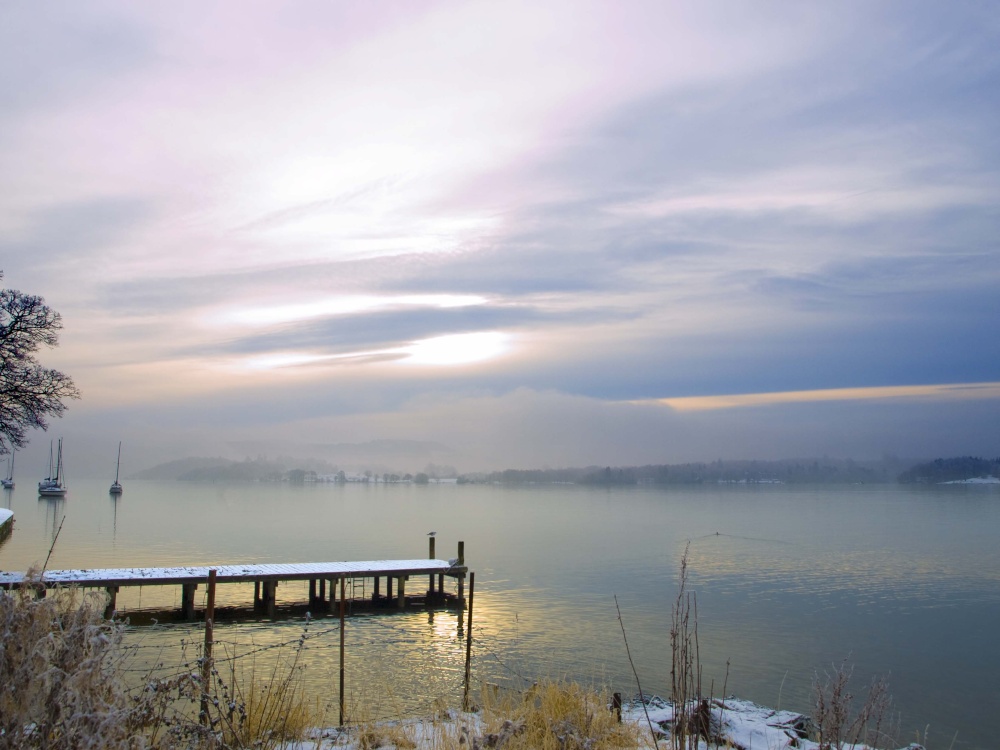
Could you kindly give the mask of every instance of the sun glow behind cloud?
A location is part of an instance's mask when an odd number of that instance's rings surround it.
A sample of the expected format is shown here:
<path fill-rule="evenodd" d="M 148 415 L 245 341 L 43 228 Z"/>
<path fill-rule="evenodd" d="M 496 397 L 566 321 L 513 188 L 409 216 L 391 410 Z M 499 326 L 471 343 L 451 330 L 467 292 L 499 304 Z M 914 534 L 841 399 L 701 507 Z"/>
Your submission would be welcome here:
<path fill-rule="evenodd" d="M 495 359 L 506 353 L 510 347 L 510 336 L 503 332 L 487 331 L 481 332 L 443 335 L 415 341 L 405 346 L 332 354 L 309 352 L 280 351 L 244 358 L 238 361 L 237 369 L 244 371 L 268 371 L 327 364 L 391 362 L 411 366 L 438 367 L 449 367 L 473 364 Z"/>
<path fill-rule="evenodd" d="M 495 359 L 508 349 L 508 336 L 501 332 L 478 332 L 474 333 L 445 335 L 418 341 L 407 349 L 408 356 L 402 360 L 402 364 L 450 366 L 470 364 Z"/>

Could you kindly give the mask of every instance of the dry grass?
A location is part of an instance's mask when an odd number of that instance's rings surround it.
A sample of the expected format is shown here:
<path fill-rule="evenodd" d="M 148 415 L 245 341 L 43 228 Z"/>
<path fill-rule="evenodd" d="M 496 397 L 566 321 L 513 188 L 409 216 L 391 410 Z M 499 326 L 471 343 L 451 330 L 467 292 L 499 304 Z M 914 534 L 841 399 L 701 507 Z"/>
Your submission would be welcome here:
<path fill-rule="evenodd" d="M 51 590 L 45 598 L 37 598 L 41 589 L 33 584 L 29 583 L 11 592 L 0 592 L 0 750 L 19 748 L 110 750 L 200 748 L 276 748 L 303 737 L 319 718 L 318 705 L 306 699 L 296 656 L 291 664 L 277 661 L 264 680 L 254 672 L 252 662 L 247 670 L 233 669 L 227 683 L 214 672 L 206 712 L 198 716 L 203 685 L 198 675 L 190 670 L 162 680 L 149 675 L 143 680 L 125 680 L 131 654 L 122 644 L 124 624 L 103 619 L 106 597 L 97 591 L 83 595 L 73 589 Z"/>
<path fill-rule="evenodd" d="M 36 598 L 36 589 L 28 585 L 9 593 L 0 594 L 0 748 L 131 748 L 130 733 L 132 710 L 127 694 L 120 681 L 106 679 L 110 657 L 121 644 L 121 627 L 103 620 L 104 599 L 101 595 L 80 597 L 73 592 L 56 592 L 45 598 Z"/>
<path fill-rule="evenodd" d="M 434 701 L 434 714 L 429 720 L 391 720 L 383 717 L 405 715 L 405 711 L 390 679 L 383 675 L 362 686 L 359 693 L 353 693 L 346 708 L 344 737 L 350 739 L 351 746 L 364 750 L 375 750 L 379 748 L 396 748 L 400 750 L 412 750 L 418 746 L 429 747 L 439 750 L 450 750 L 458 748 L 459 731 L 453 719 L 457 715 L 448 710 L 443 699 L 439 698 Z"/>
<path fill-rule="evenodd" d="M 863 744 L 873 748 L 882 747 L 891 747 L 895 745 L 892 716 L 892 701 L 886 680 L 882 678 L 874 678 L 870 684 L 868 694 L 858 708 L 850 689 L 851 670 L 845 662 L 835 666 L 832 672 L 825 675 L 823 681 L 817 677 L 814 683 L 814 709 L 813 722 L 815 726 L 817 741 L 822 749 L 838 750 Z"/>
<path fill-rule="evenodd" d="M 710 711 L 702 693 L 702 672 L 698 634 L 697 601 L 695 593 L 688 590 L 688 558 L 690 543 L 687 544 L 680 563 L 678 592 L 672 608 L 670 637 L 671 655 L 671 702 L 674 708 L 674 718 L 670 733 L 671 747 L 675 750 L 686 748 L 697 748 L 701 739 L 711 740 Z"/>
<path fill-rule="evenodd" d="M 417 746 L 414 727 L 410 725 L 397 723 L 387 723 L 383 724 L 366 724 L 357 728 L 351 735 L 359 750 L 376 750 L 380 748 L 395 748 L 399 750 L 414 750 Z M 441 742 L 438 746 L 443 748 L 448 741 L 445 732 L 440 733 Z"/>
<path fill-rule="evenodd" d="M 498 690 L 493 687 L 484 688 L 476 714 L 456 714 L 439 705 L 433 719 L 424 721 L 366 722 L 351 728 L 346 739 L 349 746 L 364 750 L 383 748 L 411 750 L 419 746 L 439 750 L 631 750 L 641 747 L 639 729 L 633 723 L 619 723 L 607 696 L 572 683 L 546 682 L 535 686 L 525 693 Z"/>
<path fill-rule="evenodd" d="M 207 705 L 209 723 L 218 731 L 221 745 L 227 748 L 258 748 L 262 750 L 273 750 L 291 742 L 304 739 L 309 731 L 319 724 L 322 714 L 318 700 L 310 700 L 306 695 L 302 678 L 301 644 L 287 660 L 279 655 L 265 672 L 260 672 L 253 656 L 248 663 L 232 658 L 228 675 L 224 680 L 215 669 L 213 675 L 214 688 Z"/>
<path fill-rule="evenodd" d="M 547 682 L 535 686 L 522 696 L 514 693 L 496 694 L 489 690 L 483 691 L 481 712 L 482 732 L 471 743 L 473 747 L 551 750 L 607 750 L 638 747 L 640 734 L 634 724 L 620 723 L 610 708 L 610 696 L 586 689 L 574 683 Z"/>

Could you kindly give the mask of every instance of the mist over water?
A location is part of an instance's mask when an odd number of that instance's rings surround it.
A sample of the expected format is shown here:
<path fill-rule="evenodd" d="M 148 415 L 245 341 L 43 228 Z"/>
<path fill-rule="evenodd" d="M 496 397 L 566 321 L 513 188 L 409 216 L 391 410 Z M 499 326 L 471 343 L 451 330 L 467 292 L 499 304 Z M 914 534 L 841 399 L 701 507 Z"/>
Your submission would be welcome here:
<path fill-rule="evenodd" d="M 846 660 L 854 666 L 854 693 L 863 694 L 872 675 L 886 675 L 901 718 L 903 745 L 930 725 L 929 745 L 964 749 L 987 748 L 996 740 L 988 718 L 1000 707 L 994 625 L 1000 621 L 1000 489 L 990 486 L 921 488 L 881 485 L 841 487 L 708 486 L 691 489 L 376 485 L 220 485 L 129 481 L 120 500 L 109 499 L 106 482 L 74 482 L 65 501 L 38 500 L 27 477 L 0 501 L 15 512 L 15 532 L 0 548 L 0 569 L 19 570 L 43 561 L 64 515 L 65 521 L 48 566 L 53 569 L 424 557 L 428 531 L 437 531 L 437 557 L 452 557 L 458 540 L 465 540 L 467 564 L 476 573 L 473 678 L 521 687 L 539 677 L 566 677 L 634 694 L 636 683 L 626 660 L 615 596 L 645 692 L 668 693 L 670 614 L 681 556 L 688 550 L 689 588 L 696 592 L 704 688 L 807 713 L 815 676 Z M 351 618 L 346 627 L 349 701 L 381 717 L 428 711 L 437 696 L 454 705 L 460 700 L 464 650 L 456 612 L 418 612 Z M 325 704 L 335 705 L 338 668 L 336 620 L 319 618 L 309 624 L 305 679 Z M 305 626 L 301 612 L 287 621 L 220 622 L 218 640 L 263 645 L 295 640 Z M 199 625 L 169 624 L 136 629 L 135 637 L 162 658 L 188 659 L 201 634 Z M 126 616 L 179 606 L 179 587 L 122 590 L 117 603 Z M 218 601 L 222 608 L 252 601 L 252 587 L 221 586 Z M 284 583 L 278 590 L 279 601 L 306 601 L 306 588 Z M 423 581 L 411 579 L 408 592 L 423 590 Z"/>

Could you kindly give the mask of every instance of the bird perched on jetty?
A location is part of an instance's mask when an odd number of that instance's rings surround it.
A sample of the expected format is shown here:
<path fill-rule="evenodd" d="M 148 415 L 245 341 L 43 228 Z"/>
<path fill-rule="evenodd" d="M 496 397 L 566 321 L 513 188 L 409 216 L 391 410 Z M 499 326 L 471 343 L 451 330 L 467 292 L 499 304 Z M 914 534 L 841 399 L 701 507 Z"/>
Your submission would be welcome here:
<path fill-rule="evenodd" d="M 428 536 L 432 537 L 436 536 L 437 531 L 432 531 L 427 533 Z"/>

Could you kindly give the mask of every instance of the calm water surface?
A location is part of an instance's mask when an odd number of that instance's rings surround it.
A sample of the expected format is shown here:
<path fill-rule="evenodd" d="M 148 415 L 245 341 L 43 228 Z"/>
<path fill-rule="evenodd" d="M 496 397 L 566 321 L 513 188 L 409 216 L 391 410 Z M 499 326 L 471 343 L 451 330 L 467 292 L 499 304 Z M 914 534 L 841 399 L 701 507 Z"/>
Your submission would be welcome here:
<path fill-rule="evenodd" d="M 680 559 L 689 543 L 690 588 L 696 591 L 704 685 L 774 706 L 808 712 L 814 678 L 845 660 L 854 666 L 855 693 L 863 693 L 872 675 L 887 675 L 907 743 L 928 726 L 930 746 L 965 750 L 995 747 L 1000 732 L 1000 488 L 987 486 L 912 488 L 880 486 L 794 488 L 721 486 L 689 489 L 459 486 L 210 485 L 129 481 L 117 502 L 107 496 L 107 483 L 75 483 L 63 501 L 39 500 L 26 477 L 14 491 L 0 494 L 0 504 L 15 511 L 16 528 L 0 549 L 0 569 L 21 569 L 44 560 L 63 515 L 66 519 L 48 567 L 57 568 L 412 558 L 427 555 L 427 531 L 436 530 L 438 557 L 452 557 L 458 540 L 465 540 L 467 563 L 476 572 L 474 668 L 477 678 L 518 685 L 537 677 L 567 677 L 634 694 L 636 686 L 627 660 L 615 604 L 616 597 L 645 692 L 668 693 L 670 616 Z M 439 697 L 453 705 L 460 694 L 464 649 L 455 612 L 440 612 L 352 618 L 346 632 L 351 706 L 382 717 L 424 711 Z M 338 636 L 335 619 L 312 621 L 302 658 L 311 687 L 326 700 L 336 703 Z M 295 639 L 304 626 L 300 618 L 280 623 L 246 622 L 222 624 L 217 631 L 231 653 Z M 198 627 L 180 624 L 138 629 L 134 636 L 156 660 L 184 659 L 201 634 Z M 179 590 L 151 587 L 120 594 L 119 603 L 125 612 L 179 606 Z M 219 603 L 247 602 L 250 592 L 222 586 Z M 306 592 L 279 586 L 279 598 L 304 598 Z"/>

